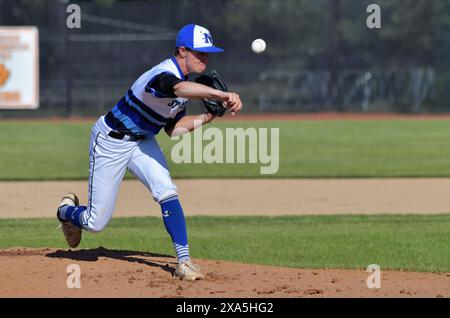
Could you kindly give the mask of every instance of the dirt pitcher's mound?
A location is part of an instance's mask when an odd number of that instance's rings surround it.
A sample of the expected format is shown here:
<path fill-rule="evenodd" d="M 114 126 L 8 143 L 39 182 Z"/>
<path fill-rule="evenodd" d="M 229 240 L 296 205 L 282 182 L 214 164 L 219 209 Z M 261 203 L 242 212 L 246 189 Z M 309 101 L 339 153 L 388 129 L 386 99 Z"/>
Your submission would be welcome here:
<path fill-rule="evenodd" d="M 0 251 L 0 297 L 182 297 L 223 297 L 227 298 L 272 297 L 450 297 L 450 274 L 381 271 L 381 289 L 371 289 L 367 288 L 367 279 L 370 274 L 363 270 L 338 270 L 296 269 L 206 260 L 196 260 L 207 276 L 206 280 L 191 282 L 181 281 L 173 276 L 176 260 L 171 256 L 140 252 L 112 250 L 101 248 L 85 250 L 70 250 L 14 248 Z M 69 286 L 76 287 L 76 280 L 73 279 L 77 272 L 71 264 L 78 265 L 81 273 L 80 288 L 67 288 Z"/>

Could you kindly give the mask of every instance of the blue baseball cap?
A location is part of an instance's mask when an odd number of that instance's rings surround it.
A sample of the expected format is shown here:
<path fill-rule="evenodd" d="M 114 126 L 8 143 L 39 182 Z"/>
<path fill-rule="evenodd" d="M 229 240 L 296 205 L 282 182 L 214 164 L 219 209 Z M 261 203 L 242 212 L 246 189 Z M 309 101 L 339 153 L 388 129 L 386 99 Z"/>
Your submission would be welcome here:
<path fill-rule="evenodd" d="M 212 53 L 219 52 L 223 52 L 224 50 L 215 46 L 214 47 L 212 36 L 210 32 L 205 28 L 201 26 L 193 24 L 189 24 L 180 29 L 177 35 L 176 40 L 176 47 L 180 47 L 183 46 L 195 51 L 202 52 Z"/>

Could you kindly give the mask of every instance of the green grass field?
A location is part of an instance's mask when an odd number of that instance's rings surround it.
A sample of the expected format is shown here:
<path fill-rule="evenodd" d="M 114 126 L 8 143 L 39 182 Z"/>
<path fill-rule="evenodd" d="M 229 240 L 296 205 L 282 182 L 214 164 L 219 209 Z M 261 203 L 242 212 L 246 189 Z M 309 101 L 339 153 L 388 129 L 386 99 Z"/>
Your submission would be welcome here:
<path fill-rule="evenodd" d="M 212 259 L 303 268 L 351 268 L 364 269 L 370 264 L 378 264 L 383 269 L 450 272 L 450 215 L 423 216 L 419 215 L 396 215 L 354 216 L 341 216 L 237 217 L 187 217 L 187 224 L 190 237 L 191 253 L 195 258 Z M 174 251 L 161 219 L 157 217 L 143 218 L 114 218 L 103 232 L 95 234 L 85 232 L 80 248 L 96 248 L 100 246 L 111 249 L 120 249 L 174 255 Z M 67 248 L 62 233 L 55 228 L 57 223 L 55 219 L 18 219 L 14 220 L 0 220 L 0 249 L 14 246 Z"/>
<path fill-rule="evenodd" d="M 164 134 L 160 134 L 158 138 L 171 168 L 172 176 L 176 178 L 221 177 L 241 178 L 276 177 L 282 178 L 351 177 L 450 177 L 450 126 L 447 121 L 389 120 L 391 121 L 309 121 L 287 122 L 280 121 L 266 122 L 223 122 L 206 127 L 244 127 L 280 128 L 280 169 L 275 175 L 260 175 L 260 164 L 172 164 L 170 157 L 171 148 L 177 141 L 172 141 Z M 0 127 L 0 180 L 37 180 L 86 179 L 88 175 L 88 147 L 91 123 L 6 122 L 1 122 Z"/>

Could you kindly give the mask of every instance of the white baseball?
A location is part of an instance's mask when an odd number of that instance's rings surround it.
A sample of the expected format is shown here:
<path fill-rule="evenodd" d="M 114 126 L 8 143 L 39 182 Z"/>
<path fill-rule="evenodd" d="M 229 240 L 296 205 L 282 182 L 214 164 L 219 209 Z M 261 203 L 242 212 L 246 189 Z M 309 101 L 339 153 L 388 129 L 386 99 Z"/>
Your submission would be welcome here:
<path fill-rule="evenodd" d="M 257 39 L 252 42 L 251 47 L 253 52 L 258 54 L 263 52 L 266 48 L 266 44 L 264 40 L 262 39 Z"/>

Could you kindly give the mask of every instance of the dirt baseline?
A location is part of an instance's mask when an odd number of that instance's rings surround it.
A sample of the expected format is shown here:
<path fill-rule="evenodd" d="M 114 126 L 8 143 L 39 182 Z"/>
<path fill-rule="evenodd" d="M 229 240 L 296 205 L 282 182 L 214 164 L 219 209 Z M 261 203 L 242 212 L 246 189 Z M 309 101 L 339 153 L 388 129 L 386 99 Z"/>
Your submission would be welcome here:
<path fill-rule="evenodd" d="M 295 215 L 318 214 L 339 214 L 414 213 L 418 214 L 437 213 L 448 213 L 450 209 L 450 178 L 427 178 L 411 179 L 406 179 L 180 179 L 174 180 L 186 215 Z M 88 181 L 53 181 L 51 182 L 0 182 L 0 218 L 39 217 L 54 217 L 60 198 L 68 192 L 75 192 L 85 205 L 87 201 Z M 114 216 L 161 216 L 159 205 L 155 203 L 149 191 L 137 180 L 125 180 L 121 186 Z"/>

